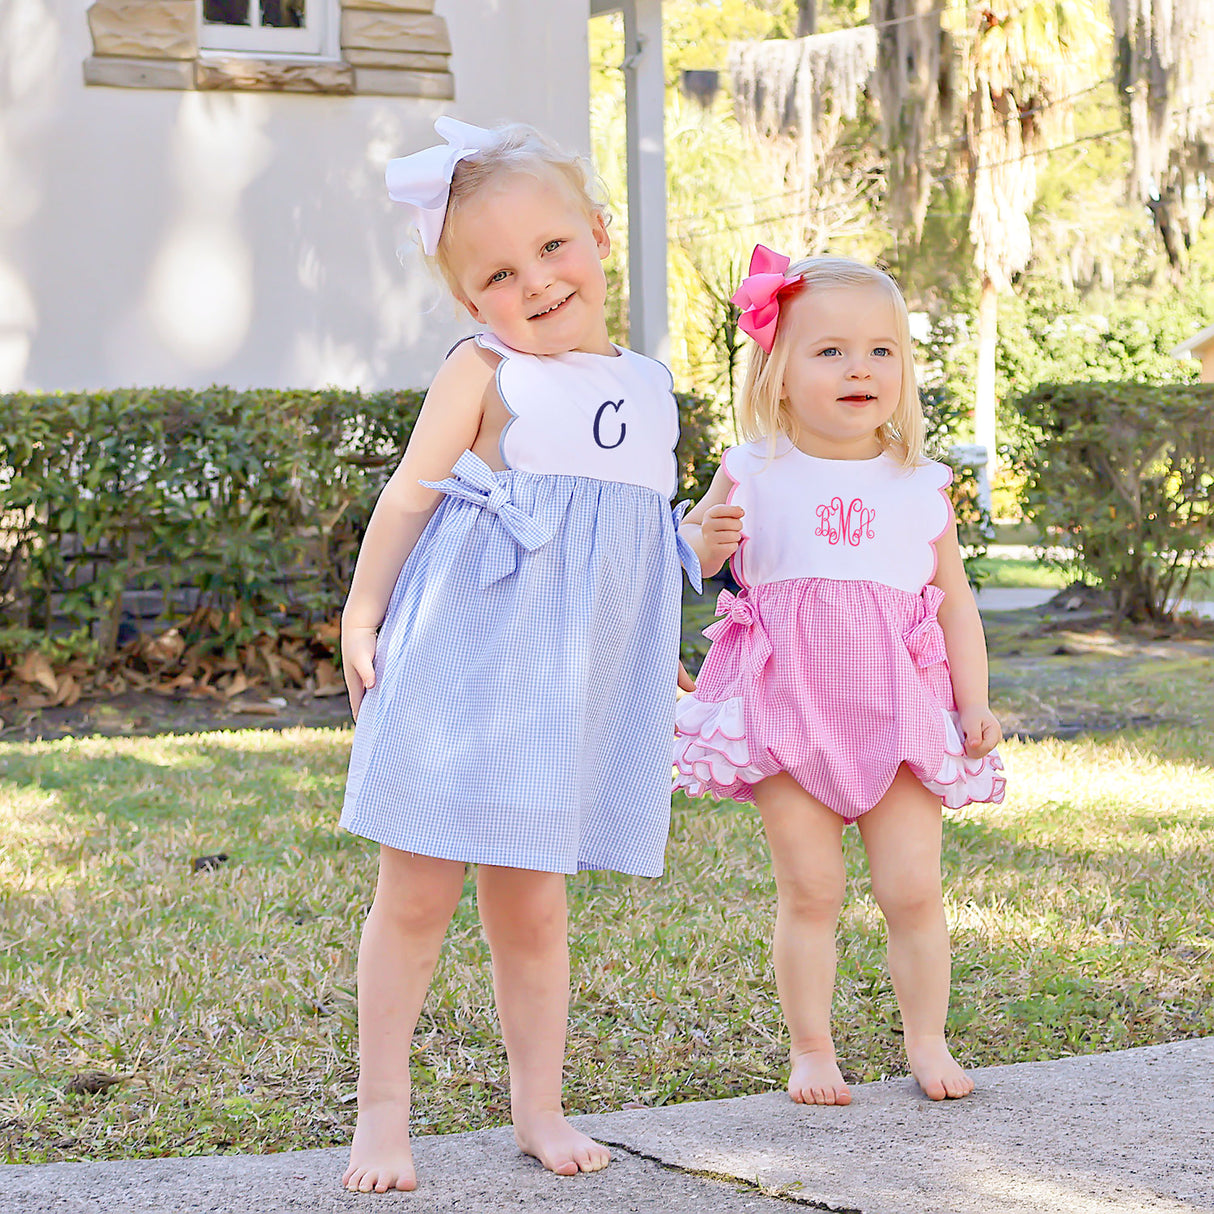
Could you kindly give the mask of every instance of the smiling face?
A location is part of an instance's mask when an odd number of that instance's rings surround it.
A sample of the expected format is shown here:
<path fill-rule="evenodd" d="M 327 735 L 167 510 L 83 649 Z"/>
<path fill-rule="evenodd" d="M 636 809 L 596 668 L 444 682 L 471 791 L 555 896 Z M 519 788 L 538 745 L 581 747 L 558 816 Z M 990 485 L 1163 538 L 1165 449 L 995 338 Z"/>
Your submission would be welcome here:
<path fill-rule="evenodd" d="M 577 350 L 601 354 L 614 353 L 608 337 L 605 316 L 606 282 L 601 263 L 611 250 L 602 214 L 589 211 L 554 170 L 542 169 L 535 174 L 523 171 L 507 172 L 490 180 L 448 217 L 451 263 L 460 299 L 471 315 L 512 348 L 530 354 L 557 354 Z"/>
<path fill-rule="evenodd" d="M 903 358 L 894 300 L 876 284 L 853 286 L 815 286 L 801 291 L 781 307 L 780 335 L 789 347 L 783 379 L 783 403 L 797 446 L 806 453 L 824 458 L 861 459 L 879 455 L 883 445 L 876 431 L 893 416 L 899 404 L 903 385 Z"/>

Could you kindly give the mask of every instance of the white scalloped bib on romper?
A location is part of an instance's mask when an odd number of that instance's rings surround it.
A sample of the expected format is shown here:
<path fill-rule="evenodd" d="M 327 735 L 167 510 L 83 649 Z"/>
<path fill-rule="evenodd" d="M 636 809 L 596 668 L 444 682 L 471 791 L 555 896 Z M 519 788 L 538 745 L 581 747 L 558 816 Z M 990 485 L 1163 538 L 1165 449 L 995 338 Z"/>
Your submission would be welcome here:
<path fill-rule="evenodd" d="M 577 351 L 559 355 L 537 356 L 515 352 L 493 334 L 478 335 L 477 344 L 502 356 L 498 369 L 499 392 L 514 416 L 501 437 L 501 455 L 511 469 L 545 473 L 560 473 L 648 486 L 669 500 L 675 491 L 677 470 L 673 449 L 678 437 L 677 409 L 657 406 L 659 402 L 672 404 L 670 372 L 661 364 L 618 346 L 616 358 Z"/>
<path fill-rule="evenodd" d="M 884 454 L 868 460 L 830 460 L 808 456 L 782 437 L 769 461 L 766 441 L 732 448 L 725 456 L 727 473 L 737 482 L 729 500 L 747 510 L 746 539 L 736 561 L 738 580 L 750 586 L 792 578 L 823 577 L 839 580 L 875 580 L 916 594 L 934 577 L 935 557 L 933 542 L 948 526 L 950 511 L 942 491 L 952 480 L 949 468 L 933 461 L 908 470 Z M 908 499 L 929 506 L 908 512 Z"/>

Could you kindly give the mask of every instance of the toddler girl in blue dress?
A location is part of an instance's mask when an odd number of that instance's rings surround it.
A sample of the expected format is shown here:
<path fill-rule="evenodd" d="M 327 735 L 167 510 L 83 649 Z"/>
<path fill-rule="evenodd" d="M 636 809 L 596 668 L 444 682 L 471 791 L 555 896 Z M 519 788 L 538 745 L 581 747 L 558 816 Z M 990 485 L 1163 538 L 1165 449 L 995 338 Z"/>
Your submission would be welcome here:
<path fill-rule="evenodd" d="M 676 487 L 677 412 L 667 368 L 608 341 L 602 263 L 610 248 L 603 207 L 592 197 L 583 165 L 525 126 L 488 131 L 442 117 L 435 126 L 447 143 L 389 163 L 388 193 L 408 207 L 452 294 L 487 331 L 455 347 L 434 378 L 402 462 L 378 500 L 361 549 L 342 623 L 343 663 L 356 723 L 342 825 L 381 844 L 377 892 L 363 931 L 358 964 L 360 1063 L 358 1121 L 344 1183 L 351 1190 L 413 1189 L 416 1182 L 408 1139 L 410 1041 L 468 862 L 477 864 L 477 906 L 492 954 L 495 997 L 510 1068 L 512 1122 L 520 1148 L 563 1176 L 605 1167 L 609 1152 L 565 1122 L 560 1095 L 568 996 L 565 874 L 592 868 L 659 876 L 667 833 L 679 626 L 680 562 L 698 582 L 697 558 L 678 536 L 669 501 Z"/>

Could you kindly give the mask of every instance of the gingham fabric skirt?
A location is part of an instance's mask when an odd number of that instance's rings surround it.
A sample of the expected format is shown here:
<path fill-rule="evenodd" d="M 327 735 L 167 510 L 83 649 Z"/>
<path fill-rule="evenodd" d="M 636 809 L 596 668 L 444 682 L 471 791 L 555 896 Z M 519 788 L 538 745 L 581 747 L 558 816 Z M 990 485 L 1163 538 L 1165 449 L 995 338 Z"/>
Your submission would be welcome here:
<path fill-rule="evenodd" d="M 916 594 L 877 582 L 802 577 L 757 585 L 736 596 L 722 591 L 717 612 L 724 617 L 705 632 L 714 641 L 697 680 L 697 691 L 679 701 L 675 748 L 676 788 L 750 802 L 756 782 L 786 770 L 811 794 L 850 823 L 873 806 L 886 794 L 902 762 L 949 807 L 1002 800 L 1005 780 L 997 751 L 979 759 L 967 758 L 959 731 L 943 635 L 936 615 L 944 594 L 931 584 Z"/>
<path fill-rule="evenodd" d="M 377 641 L 375 686 L 364 696 L 356 726 L 341 824 L 348 830 L 392 847 L 438 858 L 555 872 L 603 868 L 652 877 L 662 872 L 670 809 L 670 739 L 673 733 L 679 628 L 680 560 L 669 503 L 647 487 L 573 476 L 491 470 L 467 452 L 442 487 L 447 494 L 402 570 Z"/>

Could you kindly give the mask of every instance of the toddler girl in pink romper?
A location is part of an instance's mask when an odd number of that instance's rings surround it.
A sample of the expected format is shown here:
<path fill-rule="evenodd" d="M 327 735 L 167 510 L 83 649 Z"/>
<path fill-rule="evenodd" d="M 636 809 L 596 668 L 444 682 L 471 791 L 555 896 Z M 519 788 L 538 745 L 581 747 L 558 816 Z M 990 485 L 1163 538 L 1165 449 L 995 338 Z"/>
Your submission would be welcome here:
<path fill-rule="evenodd" d="M 682 699 L 677 714 L 676 787 L 756 803 L 768 838 L 779 897 L 773 953 L 778 987 L 791 1038 L 789 1092 L 797 1102 L 848 1104 L 830 1028 L 837 920 L 843 897 L 842 829 L 855 821 L 868 854 L 875 897 L 888 923 L 890 964 L 911 1072 L 931 1099 L 965 1096 L 974 1085 L 949 1052 L 945 1036 L 950 964 L 940 879 L 941 806 L 1003 799 L 1002 763 L 994 749 L 1002 733 L 987 703 L 987 663 L 981 622 L 963 569 L 949 496 L 950 469 L 922 457 L 923 429 L 905 302 L 889 275 L 843 258 L 790 261 L 759 245 L 735 302 L 744 309 L 740 324 L 757 341 L 744 388 L 739 420 L 747 442 L 726 452 L 709 491 L 682 527 L 708 576 L 729 558 L 742 591 L 721 594 L 711 648 L 693 694 Z"/>

